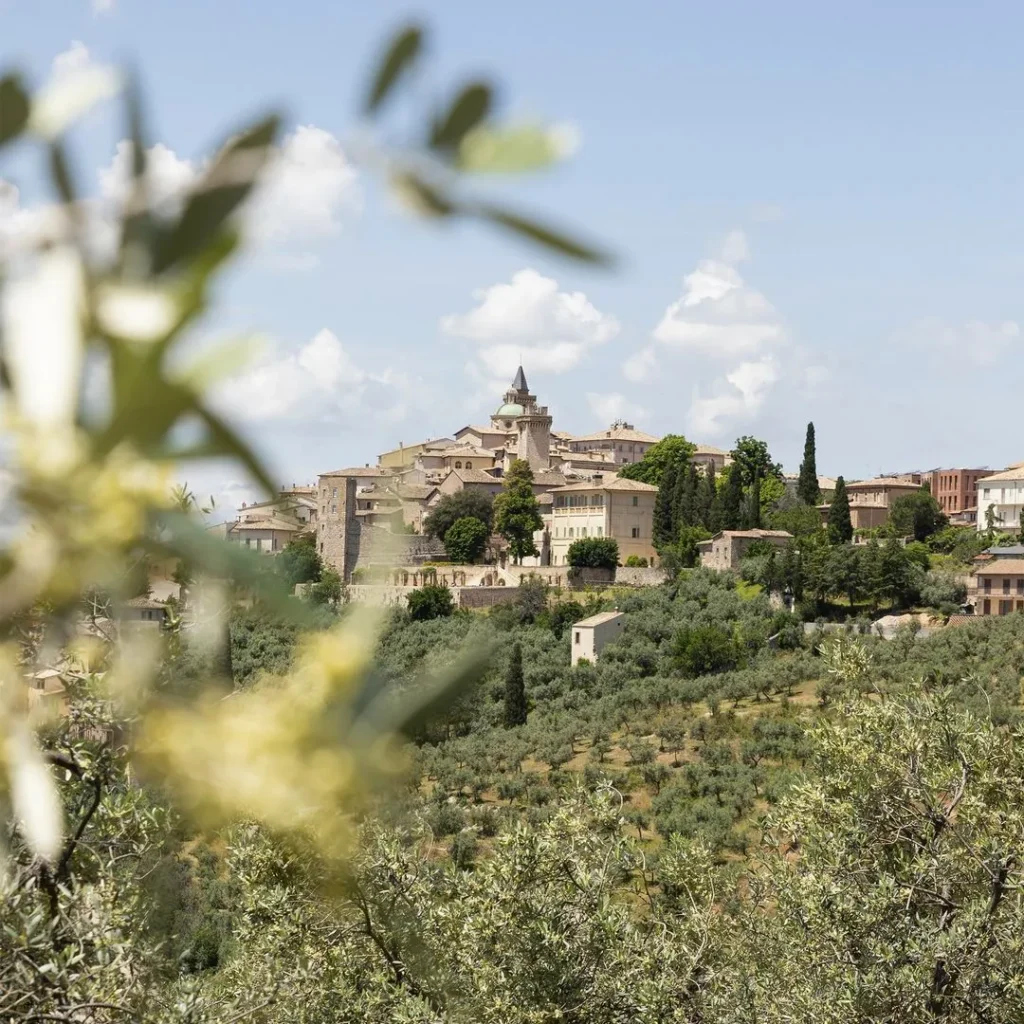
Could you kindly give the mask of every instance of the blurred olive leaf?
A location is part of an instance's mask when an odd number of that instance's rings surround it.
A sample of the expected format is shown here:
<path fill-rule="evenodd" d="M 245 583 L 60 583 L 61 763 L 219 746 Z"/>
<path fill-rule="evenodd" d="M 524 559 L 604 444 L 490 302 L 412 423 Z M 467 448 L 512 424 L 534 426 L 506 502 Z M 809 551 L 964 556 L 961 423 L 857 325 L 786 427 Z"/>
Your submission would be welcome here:
<path fill-rule="evenodd" d="M 0 146 L 21 134 L 28 122 L 30 110 L 29 98 L 22 85 L 20 77 L 15 74 L 9 74 L 0 79 Z"/>
<path fill-rule="evenodd" d="M 416 25 L 411 25 L 395 35 L 380 62 L 373 78 L 370 90 L 365 103 L 365 111 L 372 114 L 387 97 L 402 75 L 410 72 L 422 50 L 423 40 L 422 29 Z"/>
<path fill-rule="evenodd" d="M 492 103 L 492 91 L 490 86 L 483 82 L 474 82 L 462 89 L 453 101 L 445 118 L 435 123 L 431 132 L 429 143 L 433 149 L 456 149 L 466 135 L 483 122 L 489 114 Z"/>
<path fill-rule="evenodd" d="M 179 220 L 159 246 L 153 261 L 153 273 L 162 273 L 184 259 L 201 250 L 220 232 L 225 222 L 248 196 L 265 164 L 278 133 L 281 121 L 278 115 L 272 114 L 248 128 L 223 147 L 202 179 L 192 191 Z"/>
<path fill-rule="evenodd" d="M 448 217 L 459 210 L 453 199 L 439 188 L 412 172 L 400 172 L 393 176 L 392 187 L 402 201 L 416 212 L 423 215 L 439 217 Z"/>
<path fill-rule="evenodd" d="M 505 209 L 484 204 L 475 207 L 475 212 L 481 217 L 545 247 L 583 262 L 604 266 L 609 266 L 615 261 L 610 253 L 579 241 L 552 228 Z"/>
<path fill-rule="evenodd" d="M 458 169 L 467 173 L 515 174 L 541 169 L 561 160 L 570 148 L 556 130 L 540 125 L 519 125 L 504 128 L 481 124 L 466 134 L 460 141 L 456 161 Z"/>

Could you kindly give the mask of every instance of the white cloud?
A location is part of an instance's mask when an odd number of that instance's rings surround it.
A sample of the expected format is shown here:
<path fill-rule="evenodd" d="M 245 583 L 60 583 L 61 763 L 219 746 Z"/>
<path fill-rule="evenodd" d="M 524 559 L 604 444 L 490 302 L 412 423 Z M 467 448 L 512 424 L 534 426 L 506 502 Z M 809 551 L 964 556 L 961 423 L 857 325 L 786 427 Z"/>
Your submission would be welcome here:
<path fill-rule="evenodd" d="M 908 329 L 898 333 L 895 338 L 901 343 L 932 352 L 936 356 L 943 359 L 950 357 L 967 360 L 978 366 L 992 366 L 1005 356 L 1012 355 L 1020 356 L 1022 346 L 1021 326 L 1016 321 L 988 322 L 973 320 L 960 324 L 950 323 L 935 316 L 919 320 Z"/>
<path fill-rule="evenodd" d="M 115 0 L 92 0 L 92 11 L 94 15 L 100 16 L 112 14 L 115 8 Z"/>
<path fill-rule="evenodd" d="M 51 82 L 79 74 L 93 63 L 88 48 L 79 40 L 73 40 L 67 50 L 56 55 L 52 61 L 51 70 Z"/>
<path fill-rule="evenodd" d="M 696 269 L 685 277 L 683 295 L 669 306 L 653 332 L 655 342 L 667 347 L 676 348 L 723 360 L 755 355 L 784 341 L 785 332 L 777 311 L 762 293 L 748 286 L 734 264 L 750 258 L 746 235 L 736 230 L 727 236 L 718 258 L 701 260 Z"/>
<path fill-rule="evenodd" d="M 750 420 L 759 413 L 776 383 L 784 376 L 778 356 L 790 343 L 782 318 L 767 297 L 746 283 L 737 266 L 751 258 L 746 233 L 736 229 L 727 234 L 714 256 L 700 260 L 684 278 L 682 295 L 667 307 L 646 345 L 633 352 L 622 364 L 623 375 L 632 382 L 652 381 L 667 370 L 662 365 L 679 353 L 686 355 L 686 375 L 694 381 L 692 404 L 688 414 L 688 429 L 695 434 L 721 434 L 737 420 Z M 813 385 L 811 373 L 804 384 Z"/>
<path fill-rule="evenodd" d="M 19 189 L 11 182 L 0 178 L 0 259 L 8 260 L 17 253 L 36 246 L 45 240 L 59 238 L 67 230 L 67 223 L 60 206 L 49 204 L 27 207 L 21 205 Z"/>
<path fill-rule="evenodd" d="M 231 414 L 248 421 L 276 421 L 299 419 L 307 423 L 312 422 L 357 425 L 370 416 L 376 423 L 398 419 L 404 415 L 415 393 L 412 382 L 404 375 L 391 369 L 372 371 L 361 368 L 333 331 L 324 328 L 296 352 L 283 354 L 273 353 L 251 368 L 219 387 L 217 401 Z"/>
<path fill-rule="evenodd" d="M 268 167 L 265 178 L 247 216 L 247 224 L 254 237 L 265 242 L 288 242 L 317 239 L 336 234 L 341 230 L 343 216 L 360 210 L 362 199 L 355 169 L 347 159 L 338 140 L 328 132 L 311 125 L 302 125 L 286 138 L 280 150 Z"/>
<path fill-rule="evenodd" d="M 194 163 L 178 156 L 173 150 L 160 142 L 147 150 L 147 176 L 151 201 L 158 211 L 166 215 L 176 211 L 184 195 L 194 182 L 198 172 Z M 131 143 L 127 140 L 123 140 L 117 144 L 114 156 L 109 164 L 99 172 L 100 195 L 103 201 L 119 209 L 127 199 L 131 172 Z"/>
<path fill-rule="evenodd" d="M 591 411 L 597 419 L 606 424 L 622 419 L 643 419 L 646 414 L 645 409 L 631 402 L 622 394 L 618 392 L 601 393 L 589 392 L 585 395 Z"/>
<path fill-rule="evenodd" d="M 688 416 L 688 428 L 694 435 L 717 435 L 723 433 L 732 421 L 756 417 L 773 386 L 779 378 L 778 367 L 773 356 L 766 356 L 759 360 L 743 362 L 714 385 L 714 393 L 703 397 L 696 391 Z"/>
<path fill-rule="evenodd" d="M 620 325 L 616 317 L 600 312 L 582 292 L 560 292 L 557 281 L 527 268 L 514 273 L 510 283 L 500 283 L 473 292 L 479 304 L 466 314 L 442 316 L 440 327 L 446 334 L 479 343 L 477 358 L 486 372 L 496 378 L 508 379 L 521 362 L 535 372 L 563 373 L 577 366 L 590 350 L 609 341 L 619 333 Z"/>

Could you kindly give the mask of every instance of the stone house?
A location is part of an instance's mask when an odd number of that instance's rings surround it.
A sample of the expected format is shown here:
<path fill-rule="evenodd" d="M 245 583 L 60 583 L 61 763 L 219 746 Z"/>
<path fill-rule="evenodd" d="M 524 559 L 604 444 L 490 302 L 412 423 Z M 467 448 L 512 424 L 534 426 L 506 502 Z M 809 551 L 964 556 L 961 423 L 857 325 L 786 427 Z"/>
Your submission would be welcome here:
<path fill-rule="evenodd" d="M 653 565 L 657 556 L 652 544 L 653 514 L 657 487 L 642 482 L 619 478 L 608 481 L 596 476 L 591 480 L 551 489 L 553 501 L 551 512 L 550 543 L 552 565 L 568 565 L 568 550 L 574 540 L 595 537 L 608 537 L 618 541 L 620 562 L 632 555 L 647 559 Z"/>
<path fill-rule="evenodd" d="M 870 480 L 847 483 L 846 488 L 850 504 L 851 522 L 854 529 L 873 529 L 881 526 L 888 522 L 890 507 L 900 497 L 921 492 L 920 478 L 916 482 L 912 477 L 880 477 Z M 827 523 L 829 504 L 818 505 L 824 522 Z"/>
<path fill-rule="evenodd" d="M 225 526 L 225 539 L 262 553 L 276 554 L 307 528 L 304 524 L 272 512 L 267 514 L 238 520 Z"/>
<path fill-rule="evenodd" d="M 413 465 L 424 450 L 454 444 L 456 439 L 449 437 L 441 437 L 406 446 L 400 442 L 398 448 L 379 454 L 377 462 L 381 469 L 394 471 Z M 341 475 L 345 471 L 335 471 L 334 475 Z"/>
<path fill-rule="evenodd" d="M 721 531 L 709 540 L 700 542 L 698 546 L 701 556 L 701 565 L 706 568 L 722 571 L 737 569 L 750 547 L 756 542 L 766 542 L 781 551 L 793 540 L 793 535 L 783 530 L 751 529 L 753 530 L 733 530 Z"/>

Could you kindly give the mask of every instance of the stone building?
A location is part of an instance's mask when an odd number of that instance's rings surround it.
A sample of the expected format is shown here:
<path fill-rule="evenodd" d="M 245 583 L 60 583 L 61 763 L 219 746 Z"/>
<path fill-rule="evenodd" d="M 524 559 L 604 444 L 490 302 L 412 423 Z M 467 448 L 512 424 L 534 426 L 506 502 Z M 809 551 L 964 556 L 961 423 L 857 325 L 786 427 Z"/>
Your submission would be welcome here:
<path fill-rule="evenodd" d="M 920 474 L 916 474 L 917 479 L 910 475 L 899 477 L 880 477 L 869 480 L 847 483 L 846 488 L 850 506 L 851 522 L 854 529 L 870 529 L 882 526 L 888 521 L 891 506 L 900 497 L 921 492 Z M 826 503 L 818 507 L 826 524 L 830 505 Z"/>
<path fill-rule="evenodd" d="M 996 529 L 1014 531 L 1019 529 L 1021 512 L 1024 508 L 1024 464 L 1018 464 L 1002 472 L 996 473 L 982 479 L 979 484 L 977 522 L 978 531 L 987 529 L 990 518 Z"/>
<path fill-rule="evenodd" d="M 586 660 L 592 663 L 596 662 L 601 651 L 607 643 L 614 641 L 620 637 L 625 623 L 625 613 L 613 611 L 592 615 L 572 625 L 571 665 L 575 665 L 581 660 Z"/>
<path fill-rule="evenodd" d="M 609 481 L 596 476 L 591 480 L 551 489 L 553 504 L 551 509 L 550 532 L 551 565 L 568 565 L 568 550 L 574 540 L 595 537 L 608 537 L 618 541 L 620 562 L 633 555 L 647 559 L 652 566 L 657 558 L 653 543 L 653 514 L 657 487 L 642 482 L 619 478 Z"/>
<path fill-rule="evenodd" d="M 636 430 L 632 424 L 620 420 L 613 423 L 607 430 L 592 434 L 573 437 L 568 446 L 574 452 L 604 451 L 611 453 L 613 460 L 619 464 L 628 464 L 640 461 L 647 450 L 659 441 L 658 437 Z"/>
<path fill-rule="evenodd" d="M 1006 558 L 996 558 L 975 571 L 968 589 L 968 601 L 974 605 L 975 615 L 1004 615 L 1024 610 L 1024 558 Z"/>
<path fill-rule="evenodd" d="M 782 551 L 793 539 L 793 535 L 784 530 L 751 529 L 753 530 L 733 530 L 721 531 L 709 540 L 700 542 L 698 546 L 701 556 L 701 565 L 706 568 L 722 571 L 733 570 L 737 568 L 751 546 L 756 542 L 765 542 Z"/>

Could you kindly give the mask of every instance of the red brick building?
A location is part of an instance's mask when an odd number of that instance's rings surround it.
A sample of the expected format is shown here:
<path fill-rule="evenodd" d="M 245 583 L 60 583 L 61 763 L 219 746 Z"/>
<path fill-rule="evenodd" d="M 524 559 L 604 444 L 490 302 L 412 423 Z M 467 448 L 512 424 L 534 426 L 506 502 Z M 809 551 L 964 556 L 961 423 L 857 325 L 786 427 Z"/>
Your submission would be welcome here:
<path fill-rule="evenodd" d="M 941 511 L 947 515 L 978 507 L 978 480 L 991 475 L 996 471 L 989 469 L 942 469 L 933 471 L 930 475 L 930 484 L 931 492 L 939 504 Z"/>

